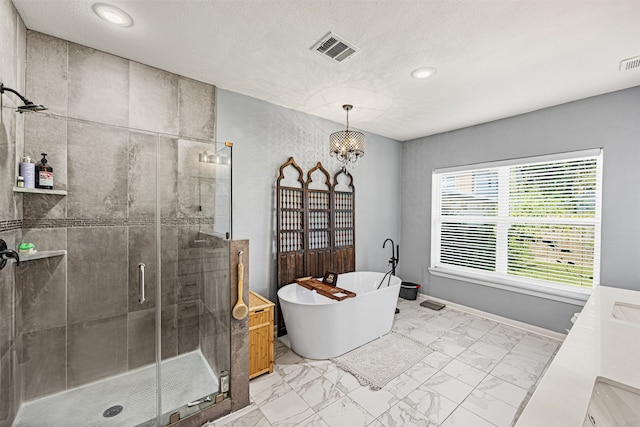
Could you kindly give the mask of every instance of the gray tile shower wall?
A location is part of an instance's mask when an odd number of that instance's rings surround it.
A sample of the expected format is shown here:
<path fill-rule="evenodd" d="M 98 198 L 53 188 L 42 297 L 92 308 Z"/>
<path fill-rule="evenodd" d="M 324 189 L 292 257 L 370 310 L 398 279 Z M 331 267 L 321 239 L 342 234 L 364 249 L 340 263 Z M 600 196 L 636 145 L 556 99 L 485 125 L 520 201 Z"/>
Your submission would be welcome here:
<path fill-rule="evenodd" d="M 67 325 L 67 387 L 72 388 L 116 374 L 125 372 L 127 368 L 127 314 Z"/>
<path fill-rule="evenodd" d="M 161 209 L 161 216 L 164 218 L 177 218 L 178 206 L 178 180 L 177 163 L 174 161 L 166 161 L 163 159 L 178 159 L 178 138 L 165 135 L 159 135 L 159 153 L 161 161 L 160 166 L 162 172 L 159 177 L 159 185 L 162 190 L 160 203 Z"/>
<path fill-rule="evenodd" d="M 68 78 L 68 92 L 67 117 L 121 127 L 129 127 L 129 71 L 130 65 L 128 60 L 93 49 L 72 43 L 68 43 L 68 67 L 66 71 Z M 27 67 L 27 76 L 31 71 L 31 67 Z M 48 58 L 49 54 L 46 50 L 43 54 Z M 30 47 L 29 42 L 30 32 L 28 36 L 28 51 Z"/>
<path fill-rule="evenodd" d="M 45 330 L 66 325 L 67 304 L 66 291 L 66 263 L 63 257 L 53 257 L 30 262 L 29 269 L 24 265 L 16 270 L 16 292 L 15 325 L 17 334 Z"/>
<path fill-rule="evenodd" d="M 131 369 L 153 363 L 155 362 L 155 319 L 156 309 L 148 309 L 146 310 L 141 310 L 129 313 L 127 319 L 127 350 L 128 368 Z"/>
<path fill-rule="evenodd" d="M 129 93 L 130 100 L 129 107 L 129 128 L 140 129 L 172 135 L 178 135 L 178 76 L 174 74 L 138 63 L 131 61 L 129 69 L 130 88 Z"/>
<path fill-rule="evenodd" d="M 71 218 L 127 218 L 127 173 L 129 133 L 127 129 L 107 126 L 91 123 L 68 121 L 68 177 L 67 216 Z M 55 153 L 50 156 L 54 162 Z"/>
<path fill-rule="evenodd" d="M 24 117 L 25 122 L 24 133 L 24 151 L 32 156 L 32 160 L 36 161 L 40 159 L 40 153 L 47 153 L 55 156 L 50 160 L 54 168 L 55 176 L 54 185 L 54 189 L 59 190 L 67 190 L 67 125 L 66 120 L 58 118 L 29 114 Z"/>
<path fill-rule="evenodd" d="M 219 238 L 207 235 L 203 235 L 207 247 L 205 251 L 205 264 L 208 268 L 203 270 L 202 314 L 200 323 L 200 346 L 203 354 L 214 372 L 219 372 L 223 370 L 229 370 L 230 364 L 230 351 L 222 351 L 229 339 L 231 316 L 228 303 L 230 301 L 229 272 L 230 261 L 229 256 L 230 249 L 226 242 Z"/>
<path fill-rule="evenodd" d="M 63 326 L 49 329 L 23 333 L 20 338 L 22 350 L 18 361 L 23 379 L 22 392 L 23 399 L 27 401 L 42 396 L 65 390 L 66 386 L 66 327 Z"/>
<path fill-rule="evenodd" d="M 215 164 L 198 162 L 199 154 L 205 152 L 212 154 L 212 147 L 208 144 L 196 141 L 180 139 L 178 145 L 178 216 L 186 218 L 192 217 L 213 218 L 215 213 L 215 205 L 214 201 L 215 189 Z"/>
<path fill-rule="evenodd" d="M 205 140 L 215 140 L 215 87 L 204 83 L 189 79 L 181 78 L 178 83 L 179 85 L 179 102 L 178 106 L 179 116 L 179 135 L 185 137 L 190 137 Z"/>
<path fill-rule="evenodd" d="M 15 264 L 10 262 L 0 273 L 0 426 L 10 426 L 16 413 L 19 402 L 15 398 L 15 390 L 19 391 L 20 378 L 14 362 L 18 345 L 16 339 L 14 314 L 15 306 Z M 20 240 L 20 230 L 13 230 L 0 232 L 0 239 L 6 240 L 8 247 L 14 247 L 16 241 Z"/>
<path fill-rule="evenodd" d="M 230 369 L 229 242 L 199 233 L 203 225 L 211 226 L 214 213 L 215 164 L 198 163 L 198 153 L 215 153 L 215 87 L 50 36 L 24 30 L 25 95 L 49 107 L 48 112 L 17 117 L 13 111 L 3 107 L 0 130 L 0 182 L 14 182 L 16 154 L 37 157 L 45 151 L 54 169 L 54 188 L 68 191 L 67 196 L 14 194 L 9 187 L 0 189 L 0 231 L 14 246 L 22 240 L 33 242 L 39 251 L 67 249 L 67 256 L 47 259 L 0 271 L 0 427 L 10 424 L 21 401 L 27 401 L 155 362 L 155 288 L 146 286 L 146 303 L 139 304 L 138 263 L 146 263 L 146 284 L 155 282 L 158 268 L 155 257 L 156 241 L 155 213 L 157 196 L 161 209 L 162 358 L 166 358 L 201 348 L 214 372 Z M 159 176 L 156 172 L 156 151 L 159 155 Z M 0 7 L 7 7 L 6 0 L 0 0 Z"/>
<path fill-rule="evenodd" d="M 15 392 L 17 387 L 19 391 L 19 374 L 16 368 L 15 357 L 16 351 L 8 351 L 0 360 L 0 395 L 3 397 L 0 400 L 0 426 L 5 427 L 10 427 L 17 412 L 19 406 L 18 393 Z"/>
<path fill-rule="evenodd" d="M 4 25 L 0 26 L 0 51 L 3 60 L 0 63 L 0 79 L 6 86 L 19 89 L 19 91 L 23 89 L 23 76 L 19 75 L 18 71 L 19 56 L 17 47 L 25 41 L 20 39 L 21 26 L 24 32 L 24 26 L 16 11 L 10 1 L 4 0 L 0 4 L 0 16 L 2 16 Z"/>
<path fill-rule="evenodd" d="M 66 217 L 67 209 L 67 199 L 58 195 L 38 194 L 33 194 L 24 197 L 23 208 L 24 212 L 23 219 L 28 221 L 32 220 L 55 219 L 63 219 Z M 54 187 L 55 185 L 55 178 L 54 180 Z"/>
<path fill-rule="evenodd" d="M 158 134 L 139 132 L 129 132 L 128 161 L 128 217 L 153 218 L 155 214 L 156 204 L 156 147 L 158 143 Z"/>
<path fill-rule="evenodd" d="M 27 98 L 35 100 L 47 107 L 49 113 L 66 117 L 68 101 L 68 56 L 69 42 L 44 34 L 30 31 L 28 35 L 28 47 L 26 55 L 26 87 L 28 91 Z"/>
<path fill-rule="evenodd" d="M 24 132 L 24 118 L 15 113 L 16 98 L 9 94 L 3 94 L 0 104 L 0 194 L 0 239 L 5 240 L 10 248 L 14 248 L 22 239 L 22 195 L 12 191 L 16 181 L 16 154 L 21 152 Z M 10 261 L 5 268 L 0 271 L 0 427 L 10 427 L 20 406 L 21 384 L 22 380 L 17 362 L 19 347 L 15 322 L 16 302 L 16 282 L 15 277 L 16 265 Z M 0 81 L 6 86 L 24 93 L 25 84 L 24 65 L 26 61 L 26 28 L 10 0 L 0 0 L 0 16 L 3 20 L 0 29 Z"/>
<path fill-rule="evenodd" d="M 178 226 L 177 245 L 178 252 L 177 273 L 175 290 L 177 325 L 177 349 L 179 354 L 191 351 L 199 347 L 202 283 L 204 264 L 204 245 L 197 226 Z"/>
<path fill-rule="evenodd" d="M 161 274 L 162 306 L 175 305 L 176 301 L 178 269 L 178 227 L 174 226 L 168 226 L 164 225 L 161 227 L 162 255 L 161 253 L 162 269 Z"/>
<path fill-rule="evenodd" d="M 162 306 L 161 321 L 162 336 L 161 341 L 162 346 L 161 353 L 162 359 L 174 357 L 178 355 L 177 316 L 177 308 L 176 304 Z"/>
<path fill-rule="evenodd" d="M 0 194 L 0 220 L 13 220 L 22 218 L 21 196 L 15 194 L 12 190 L 12 186 L 16 179 L 14 166 L 15 162 L 16 150 L 17 119 L 16 114 L 12 107 L 16 106 L 6 96 L 2 95 L 2 106 L 0 113 L 0 181 L 4 184 Z"/>
<path fill-rule="evenodd" d="M 231 410 L 234 411 L 241 409 L 249 404 L 249 361 L 248 332 L 249 326 L 248 317 L 240 320 L 232 319 L 231 324 L 231 359 L 233 362 L 231 366 L 232 390 L 232 405 Z M 237 240 L 231 242 L 230 255 L 230 265 L 237 266 L 239 259 L 239 252 L 243 250 L 243 262 L 248 266 L 250 262 L 249 245 L 249 240 Z M 233 306 L 237 301 L 238 288 L 237 286 L 238 282 L 237 269 L 233 268 L 230 271 L 231 290 L 230 291 L 231 302 Z M 250 282 L 249 269 L 245 267 L 243 276 L 244 276 L 243 300 L 248 304 L 249 298 L 249 286 Z"/>
<path fill-rule="evenodd" d="M 15 264 L 8 262 L 7 266 L 2 270 L 0 270 L 0 357 L 4 357 L 14 346 L 15 334 L 15 324 L 14 320 L 15 302 Z M 13 230 L 0 232 L 0 239 L 4 239 L 9 247 L 15 247 L 16 241 L 19 240 L 20 230 Z"/>
<path fill-rule="evenodd" d="M 67 256 L 68 270 L 67 289 L 68 311 L 68 323 L 73 324 L 127 314 L 127 227 L 84 227 L 82 228 L 68 228 L 67 233 Z"/>
<path fill-rule="evenodd" d="M 177 326 L 178 348 L 178 353 L 181 354 L 195 350 L 199 348 L 199 336 L 201 301 L 197 299 L 189 302 L 181 303 L 177 303 Z"/>

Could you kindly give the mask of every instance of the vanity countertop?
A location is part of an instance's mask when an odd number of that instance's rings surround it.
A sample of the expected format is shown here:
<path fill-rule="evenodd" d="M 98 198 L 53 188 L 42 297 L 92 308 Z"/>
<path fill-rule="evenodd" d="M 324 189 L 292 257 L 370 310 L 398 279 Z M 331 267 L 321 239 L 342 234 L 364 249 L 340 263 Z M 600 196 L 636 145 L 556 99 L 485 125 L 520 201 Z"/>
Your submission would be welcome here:
<path fill-rule="evenodd" d="M 516 427 L 582 427 L 596 377 L 602 377 L 640 389 L 640 323 L 614 318 L 612 314 L 615 302 L 620 302 L 640 306 L 640 292 L 603 286 L 595 288 L 574 325 L 517 422 Z"/>

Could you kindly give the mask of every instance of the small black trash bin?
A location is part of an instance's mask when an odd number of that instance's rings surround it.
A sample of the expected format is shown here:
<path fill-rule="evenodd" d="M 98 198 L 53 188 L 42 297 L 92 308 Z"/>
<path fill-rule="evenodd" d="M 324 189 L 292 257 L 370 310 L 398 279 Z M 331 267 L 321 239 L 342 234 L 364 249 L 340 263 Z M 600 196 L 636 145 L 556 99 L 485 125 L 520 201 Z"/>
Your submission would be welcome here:
<path fill-rule="evenodd" d="M 407 282 L 402 282 L 400 291 L 399 296 L 404 299 L 411 300 L 416 300 L 418 291 L 421 285 L 415 283 Z"/>

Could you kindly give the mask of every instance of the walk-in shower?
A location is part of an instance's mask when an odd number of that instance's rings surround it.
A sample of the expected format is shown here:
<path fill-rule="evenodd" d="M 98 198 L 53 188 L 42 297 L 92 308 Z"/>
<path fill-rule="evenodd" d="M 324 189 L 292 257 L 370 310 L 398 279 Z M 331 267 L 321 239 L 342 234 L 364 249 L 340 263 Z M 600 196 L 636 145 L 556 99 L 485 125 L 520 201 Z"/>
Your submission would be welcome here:
<path fill-rule="evenodd" d="M 29 293 L 29 288 L 38 288 L 38 277 L 45 272 L 53 277 L 66 275 L 67 309 L 59 327 L 21 333 L 17 364 L 22 373 L 22 403 L 13 427 L 44 425 L 72 427 L 101 426 L 163 426 L 229 397 L 227 393 L 221 392 L 218 377 L 230 371 L 230 317 L 229 246 L 231 234 L 231 145 L 169 139 L 160 134 L 142 133 L 129 138 L 129 169 L 148 167 L 128 176 L 128 216 L 117 221 L 93 219 L 91 226 L 75 224 L 75 219 L 47 222 L 57 230 L 37 229 L 38 221 L 25 212 L 25 224 L 35 227 L 22 236 L 35 240 L 40 247 L 50 244 L 34 236 L 57 234 L 67 236 L 67 255 L 60 257 L 23 262 L 16 270 L 20 316 L 19 329 L 28 329 L 34 318 L 23 301 L 41 297 Z M 204 149 L 225 161 L 200 162 L 197 154 Z M 113 293 L 122 292 L 124 304 L 118 312 L 103 306 L 115 306 Z M 174 144 L 176 158 L 165 156 L 164 144 Z M 74 194 L 71 187 L 65 198 L 91 198 L 90 194 Z M 74 303 L 75 293 L 79 293 L 85 300 Z M 85 291 L 75 289 L 80 280 Z M 56 317 L 52 309 L 45 317 Z M 116 269 L 129 274 L 113 274 Z"/>
<path fill-rule="evenodd" d="M 216 91 L 214 86 L 41 33 L 21 30 L 10 44 L 15 72 L 3 77 L 0 86 L 0 173 L 4 185 L 0 191 L 0 239 L 6 241 L 7 251 L 27 247 L 32 253 L 20 254 L 20 265 L 11 258 L 0 272 L 0 426 L 53 426 L 76 427 L 99 426 L 163 426 L 202 410 L 209 419 L 227 413 L 248 401 L 248 389 L 239 401 L 243 386 L 225 392 L 220 385 L 240 379 L 236 353 L 244 344 L 231 346 L 240 332 L 231 328 L 232 256 L 231 199 L 232 143 L 216 143 Z M 20 187 L 21 159 L 44 152 L 53 168 L 53 189 Z"/>

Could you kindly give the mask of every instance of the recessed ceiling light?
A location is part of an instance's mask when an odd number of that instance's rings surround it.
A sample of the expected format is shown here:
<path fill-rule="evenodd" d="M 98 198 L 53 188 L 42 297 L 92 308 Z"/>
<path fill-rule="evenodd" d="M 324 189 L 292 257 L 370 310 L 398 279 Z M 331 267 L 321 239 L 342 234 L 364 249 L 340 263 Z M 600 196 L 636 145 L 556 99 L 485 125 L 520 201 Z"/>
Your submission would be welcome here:
<path fill-rule="evenodd" d="M 100 17 L 110 23 L 120 26 L 125 27 L 129 27 L 133 25 L 133 19 L 125 12 L 118 8 L 114 6 L 102 3 L 97 3 L 92 6 L 95 13 Z"/>
<path fill-rule="evenodd" d="M 429 77 L 436 73 L 436 69 L 432 67 L 422 67 L 424 68 L 419 68 L 411 72 L 412 77 L 419 79 L 424 79 Z"/>

